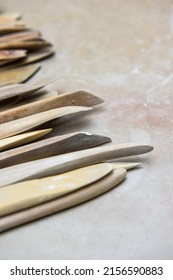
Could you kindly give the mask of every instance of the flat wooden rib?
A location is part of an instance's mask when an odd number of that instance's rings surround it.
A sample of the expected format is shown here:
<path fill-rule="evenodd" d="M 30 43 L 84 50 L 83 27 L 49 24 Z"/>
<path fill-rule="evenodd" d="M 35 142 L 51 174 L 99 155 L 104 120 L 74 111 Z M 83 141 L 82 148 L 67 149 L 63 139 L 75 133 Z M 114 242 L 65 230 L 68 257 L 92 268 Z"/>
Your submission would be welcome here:
<path fill-rule="evenodd" d="M 86 187 L 74 192 L 67 195 L 51 201 L 31 208 L 0 218 L 0 232 L 3 232 L 23 224 L 45 217 L 59 212 L 66 209 L 73 207 L 90 200 L 99 196 L 110 190 L 116 186 L 124 180 L 126 175 L 126 169 L 116 169 L 106 176 L 100 180 Z"/>
<path fill-rule="evenodd" d="M 5 187 L 0 189 L 0 217 L 21 210 L 40 204 L 70 193 L 94 182 L 100 179 L 112 171 L 112 167 L 111 164 L 106 163 L 102 163 L 96 165 L 85 167 L 64 173 L 60 175 L 47 177 L 42 179 L 38 179 L 24 182 Z"/>

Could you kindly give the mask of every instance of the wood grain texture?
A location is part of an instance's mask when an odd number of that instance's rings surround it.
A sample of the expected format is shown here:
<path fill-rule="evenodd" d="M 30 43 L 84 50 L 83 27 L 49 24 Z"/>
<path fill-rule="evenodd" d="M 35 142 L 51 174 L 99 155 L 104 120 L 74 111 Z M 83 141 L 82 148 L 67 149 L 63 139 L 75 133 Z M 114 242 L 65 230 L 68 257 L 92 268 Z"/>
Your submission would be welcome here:
<path fill-rule="evenodd" d="M 47 85 L 58 79 L 56 78 L 45 78 L 40 80 L 39 80 L 34 83 L 28 84 L 14 84 L 7 86 L 1 87 L 0 90 L 0 101 L 11 98 L 15 96 L 23 96 L 37 91 L 41 89 Z M 25 71 L 23 72 L 33 69 L 32 66 L 25 66 L 17 69 L 16 71 L 23 69 Z M 12 74 L 8 74 L 10 70 L 6 71 L 5 71 L 7 74 L 7 76 Z M 4 72 L 1 72 L 0 75 L 1 78 L 1 74 L 4 73 Z M 25 67 L 29 67 L 30 68 L 25 68 Z M 35 67 L 34 68 L 35 70 Z"/>
<path fill-rule="evenodd" d="M 10 167 L 4 168 L 0 170 L 0 187 L 16 183 L 21 181 L 34 179 L 43 177 L 48 176 L 56 175 L 78 168 L 112 159 L 124 157 L 147 153 L 152 151 L 153 147 L 146 145 L 141 145 L 131 144 L 130 143 L 117 145 L 113 144 L 101 147 L 97 147 L 80 151 L 73 152 L 62 155 L 55 156 L 44 159 L 37 160 L 26 163 L 20 164 Z"/>
<path fill-rule="evenodd" d="M 111 142 L 110 138 L 104 136 L 92 134 L 84 132 L 78 132 L 74 133 L 68 134 L 61 136 L 57 136 L 42 140 L 14 149 L 0 153 L 0 168 L 2 168 L 22 163 L 39 159 L 57 155 L 76 151 L 98 146 L 105 143 Z M 15 137 L 11 137 L 7 139 L 14 138 Z M 14 136 L 19 137 L 20 135 Z M 29 133 L 34 133 L 33 131 Z M 6 139 L 0 141 L 5 141 Z"/>
<path fill-rule="evenodd" d="M 62 197 L 40 205 L 9 215 L 1 218 L 0 221 L 0 233 L 23 224 L 45 217 L 59 212 L 66 209 L 73 207 L 90 200 L 99 196 L 110 190 L 116 186 L 124 180 L 126 175 L 126 169 L 116 169 L 106 176 L 100 180 L 86 187 L 67 195 Z"/>
<path fill-rule="evenodd" d="M 41 179 L 32 180 L 21 183 L 16 184 L 9 186 L 0 189 L 0 217 L 9 214 L 43 203 L 54 199 L 70 193 L 94 182 L 100 179 L 105 176 L 113 170 L 111 164 L 105 163 L 101 163 L 91 166 L 85 167 L 64 173 L 60 175 L 48 177 Z"/>
<path fill-rule="evenodd" d="M 88 111 L 92 109 L 93 108 L 88 107 L 76 106 L 66 106 L 68 107 L 63 107 L 43 112 L 26 117 L 16 120 L 6 123 L 0 125 L 0 139 L 2 139 L 21 133 L 34 128 L 51 120 L 70 114 L 72 114 L 84 111 Z"/>
<path fill-rule="evenodd" d="M 2 156 L 4 154 L 1 152 L 18 146 L 23 145 L 30 142 L 42 137 L 43 136 L 50 132 L 53 129 L 47 129 L 43 130 L 39 130 L 26 133 L 21 134 L 7 138 L 0 140 L 0 156 Z M 11 152 L 13 151 L 11 150 L 10 150 Z M 22 146 L 21 148 L 23 148 Z"/>
<path fill-rule="evenodd" d="M 31 115 L 56 108 L 67 106 L 93 106 L 102 103 L 103 101 L 102 99 L 88 92 L 87 92 L 80 90 L 75 92 L 62 94 L 55 97 L 51 97 L 27 104 L 13 109 L 7 110 L 3 112 L 0 112 L 0 124 L 11 121 Z M 36 89 L 36 87 L 28 86 L 29 87 L 24 87 L 31 91 Z M 17 93 L 17 90 L 14 89 L 13 93 Z M 2 91 L 0 88 L 0 92 Z M 12 96 L 12 91 L 11 94 Z"/>
<path fill-rule="evenodd" d="M 40 68 L 40 65 L 26 65 L 28 66 L 24 66 L 16 68 L 6 70 L 2 70 L 0 73 L 0 84 L 1 84 L 20 83 L 25 81 L 32 77 Z"/>

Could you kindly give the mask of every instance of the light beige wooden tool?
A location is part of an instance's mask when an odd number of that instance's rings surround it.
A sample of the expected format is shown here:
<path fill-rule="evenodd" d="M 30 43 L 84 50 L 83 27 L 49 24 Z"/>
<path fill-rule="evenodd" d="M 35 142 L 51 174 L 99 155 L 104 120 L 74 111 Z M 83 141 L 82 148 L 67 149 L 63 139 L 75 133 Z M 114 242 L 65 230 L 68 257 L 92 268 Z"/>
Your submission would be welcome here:
<path fill-rule="evenodd" d="M 70 93 L 66 93 L 44 99 L 11 109 L 1 112 L 0 113 L 0 124 L 17 119 L 25 117 L 31 115 L 49 110 L 56 108 L 67 106 L 93 106 L 102 103 L 103 101 L 102 99 L 90 93 L 81 90 L 74 92 Z M 2 91 L 0 88 L 0 92 Z"/>
<path fill-rule="evenodd" d="M 129 170 L 137 167 L 141 165 L 141 163 L 133 162 L 108 162 L 111 163 L 113 169 L 122 168 L 126 168 L 124 169 Z"/>
<path fill-rule="evenodd" d="M 14 41 L 0 42 L 0 50 L 9 49 L 21 49 L 32 50 L 30 51 L 41 49 L 43 48 L 52 46 L 50 42 L 49 42 L 45 40 L 41 39 L 39 40 L 30 40 L 20 41 L 18 40 Z"/>
<path fill-rule="evenodd" d="M 126 144 L 114 145 L 110 145 L 88 149 L 82 151 L 78 151 L 65 154 L 42 159 L 20 164 L 10 167 L 4 168 L 0 170 L 0 187 L 12 184 L 20 181 L 29 180 L 37 178 L 41 178 L 47 176 L 55 175 L 89 165 L 94 164 L 108 160 L 124 157 L 147 153 L 152 151 L 153 147 L 146 145 Z"/>
<path fill-rule="evenodd" d="M 20 19 L 21 15 L 20 13 L 2 13 L 0 16 L 0 24 L 2 24 L 16 21 L 16 20 Z"/>
<path fill-rule="evenodd" d="M 0 221 L 0 232 L 3 232 L 18 226 L 50 215 L 75 206 L 90 200 L 99 196 L 110 190 L 116 186 L 124 180 L 126 175 L 126 169 L 116 169 L 100 180 L 90 185 L 79 190 L 59 198 L 43 204 L 21 211 L 1 218 Z"/>
<path fill-rule="evenodd" d="M 60 175 L 39 179 L 24 182 L 5 187 L 0 189 L 0 217 L 21 210 L 43 203 L 67 194 L 81 188 L 94 182 L 100 179 L 105 176 L 113 170 L 111 164 L 105 163 L 101 163 L 91 166 L 85 167 L 71 171 L 65 173 Z"/>
<path fill-rule="evenodd" d="M 42 79 L 37 81 L 37 82 L 30 84 L 15 84 L 7 86 L 1 87 L 0 90 L 0 101 L 16 96 L 21 96 L 35 92 L 41 89 L 47 85 L 57 80 L 59 78 L 46 78 Z M 10 71 L 9 69 L 7 72 L 8 75 L 8 71 Z M 26 66 L 29 67 L 31 66 Z M 21 68 L 23 68 L 22 66 Z M 0 74 L 1 76 L 1 72 Z"/>
<path fill-rule="evenodd" d="M 5 70 L 1 70 L 0 75 L 0 84 L 16 83 L 20 83 L 25 81 L 29 79 L 32 76 L 40 69 L 40 65 L 36 64 L 38 65 L 29 65 L 16 68 L 16 67 L 12 69 Z"/>
<path fill-rule="evenodd" d="M 26 57 L 26 50 L 22 50 L 22 49 L 20 50 L 6 50 L 0 51 L 0 61 L 11 60 L 22 58 Z"/>
<path fill-rule="evenodd" d="M 13 165 L 30 161 L 48 157 L 57 155 L 71 152 L 73 151 L 82 150 L 93 147 L 98 146 L 105 143 L 111 142 L 110 138 L 104 136 L 92 134 L 84 132 L 78 132 L 59 136 L 57 136 L 42 140 L 20 147 L 0 153 L 0 168 L 8 167 Z M 19 135 L 11 137 L 7 139 L 13 138 L 21 136 Z M 4 141 L 8 138 L 0 141 Z M 34 133 L 33 131 L 29 133 Z M 0 149 L 1 151 L 1 144 Z"/>
<path fill-rule="evenodd" d="M 1 124 L 0 125 L 0 139 L 2 139 L 21 133 L 34 128 L 51 120 L 70 114 L 72 114 L 84 111 L 88 111 L 92 109 L 93 108 L 88 107 L 76 106 L 66 106 L 68 107 L 63 107 L 46 111 L 16 120 L 7 123 Z"/>
<path fill-rule="evenodd" d="M 53 129 L 46 129 L 42 130 L 39 130 L 26 133 L 21 134 L 7 138 L 0 140 L 0 152 L 22 145 L 23 145 L 30 142 L 42 137 L 43 136 L 50 132 Z M 0 153 L 0 157 L 1 157 L 3 153 Z M 10 150 L 11 152 L 14 150 Z M 23 148 L 22 146 L 21 148 Z"/>

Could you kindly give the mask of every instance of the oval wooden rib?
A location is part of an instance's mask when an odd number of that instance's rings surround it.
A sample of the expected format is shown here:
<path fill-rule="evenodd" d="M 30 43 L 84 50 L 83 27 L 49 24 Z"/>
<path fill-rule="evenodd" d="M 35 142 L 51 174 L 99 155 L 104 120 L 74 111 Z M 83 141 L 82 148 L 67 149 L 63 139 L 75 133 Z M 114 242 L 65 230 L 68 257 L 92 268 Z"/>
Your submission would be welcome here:
<path fill-rule="evenodd" d="M 91 166 L 85 167 L 71 171 L 65 173 L 60 175 L 35 180 L 27 181 L 23 183 L 20 183 L 9 186 L 0 189 L 0 217 L 18 211 L 43 203 L 67 194 L 81 188 L 94 182 L 100 179 L 105 176 L 113 170 L 111 164 L 105 163 L 101 163 Z"/>
<path fill-rule="evenodd" d="M 51 110 L 36 114 L 6 123 L 0 125 L 0 139 L 1 139 L 15 135 L 34 128 L 51 120 L 70 114 L 72 114 L 84 111 L 88 111 L 92 109 L 93 108 L 88 107 L 76 106 L 66 106 L 68 107 L 63 107 Z"/>
<path fill-rule="evenodd" d="M 55 175 L 89 165 L 94 164 L 108 160 L 118 158 L 137 155 L 147 153 L 151 151 L 153 147 L 146 145 L 126 144 L 114 145 L 110 145 L 88 149 L 82 151 L 78 151 L 69 153 L 62 155 L 55 156 L 44 159 L 37 160 L 26 163 L 20 164 L 10 167 L 4 168 L 0 170 L 0 187 L 8 185 L 21 181 L 33 179 L 48 176 Z"/>
<path fill-rule="evenodd" d="M 34 92 L 39 90 L 49 84 L 53 82 L 59 78 L 46 78 L 44 79 L 38 80 L 37 82 L 30 84 L 16 84 L 3 87 L 0 88 L 0 101 L 16 96 L 26 95 L 26 94 Z M 8 76 L 8 71 L 12 71 L 11 70 L 8 70 L 7 73 Z M 1 78 L 1 74 L 4 72 L 1 72 L 0 75 Z M 29 65 L 28 67 L 30 67 Z M 21 68 L 23 68 L 22 66 Z"/>
<path fill-rule="evenodd" d="M 25 66 L 24 66 L 16 68 L 16 67 L 12 69 L 4 70 L 0 72 L 0 84 L 16 83 L 20 83 L 25 81 L 29 79 L 32 76 L 40 69 L 40 65 L 29 65 Z"/>
<path fill-rule="evenodd" d="M 100 180 L 86 187 L 74 192 L 67 195 L 51 201 L 31 208 L 0 218 L 0 232 L 3 232 L 15 227 L 50 215 L 75 206 L 90 200 L 99 196 L 110 190 L 116 186 L 124 180 L 126 175 L 126 169 L 116 169 L 106 176 Z"/>
<path fill-rule="evenodd" d="M 13 148 L 18 146 L 21 145 L 28 143 L 37 139 L 45 135 L 51 131 L 53 129 L 45 129 L 43 130 L 39 130 L 26 133 L 25 133 L 18 135 L 7 138 L 0 140 L 0 152 L 5 151 L 5 150 Z M 3 154 L 4 153 L 0 153 L 0 158 Z M 11 152 L 13 151 L 11 150 L 10 150 Z M 22 146 L 21 148 L 23 148 Z"/>
<path fill-rule="evenodd" d="M 81 132 L 67 134 L 66 135 L 53 137 L 30 144 L 7 151 L 0 154 L 0 168 L 2 168 L 13 165 L 26 162 L 43 158 L 57 155 L 67 153 L 74 151 L 81 150 L 93 147 L 98 146 L 105 143 L 111 142 L 110 138 L 98 135 Z M 5 140 L 0 140 L 1 142 Z M 9 139 L 14 137 L 10 137 Z"/>
<path fill-rule="evenodd" d="M 90 93 L 81 90 L 75 92 L 62 94 L 55 97 L 51 97 L 41 100 L 34 102 L 8 110 L 5 111 L 0 113 L 0 124 L 17 119 L 21 118 L 38 113 L 52 109 L 67 106 L 93 106 L 102 103 L 103 101 L 102 99 Z"/>

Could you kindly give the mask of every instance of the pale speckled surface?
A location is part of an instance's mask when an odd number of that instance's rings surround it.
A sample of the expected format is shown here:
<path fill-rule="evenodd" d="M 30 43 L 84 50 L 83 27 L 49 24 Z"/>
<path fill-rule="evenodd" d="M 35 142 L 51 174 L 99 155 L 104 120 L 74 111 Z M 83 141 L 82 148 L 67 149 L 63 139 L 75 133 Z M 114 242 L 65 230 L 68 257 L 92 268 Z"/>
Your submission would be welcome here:
<path fill-rule="evenodd" d="M 112 0 L 108 1 L 92 0 L 56 0 L 44 1 L 44 8 L 41 0 L 35 1 L 7 0 L 0 3 L 8 11 L 19 11 L 23 14 L 26 21 L 32 21 L 32 25 L 38 27 L 48 39 L 54 43 L 57 53 L 55 57 L 43 63 L 42 69 L 34 79 L 57 73 L 62 78 L 54 84 L 54 88 L 61 91 L 81 88 L 94 93 L 105 99 L 105 103 L 97 108 L 82 119 L 78 117 L 66 118 L 65 126 L 61 121 L 57 121 L 57 133 L 70 132 L 81 130 L 103 134 L 111 137 L 115 143 L 132 142 L 141 142 L 153 145 L 156 149 L 149 155 L 136 158 L 144 163 L 143 167 L 129 172 L 127 180 L 119 187 L 101 197 L 86 204 L 5 233 L 0 236 L 0 259 L 173 259 L 173 253 L 173 189 L 172 185 L 173 177 L 172 169 L 173 165 L 173 157 L 171 156 L 173 137 L 172 129 L 173 119 L 173 5 L 171 0 L 139 0 Z"/>

